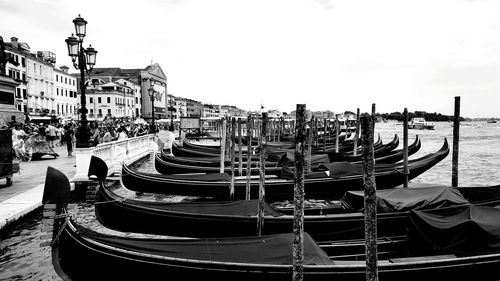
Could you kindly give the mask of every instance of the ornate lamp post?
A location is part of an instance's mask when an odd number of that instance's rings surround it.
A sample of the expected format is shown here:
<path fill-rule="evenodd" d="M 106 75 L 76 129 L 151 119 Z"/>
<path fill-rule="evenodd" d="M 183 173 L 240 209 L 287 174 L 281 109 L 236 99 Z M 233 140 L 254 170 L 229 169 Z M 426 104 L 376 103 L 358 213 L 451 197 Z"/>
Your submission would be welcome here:
<path fill-rule="evenodd" d="M 81 114 L 80 125 L 76 133 L 76 147 L 81 148 L 90 147 L 89 138 L 90 140 L 90 135 L 87 118 L 86 97 L 85 92 L 86 88 L 85 81 L 85 72 L 90 73 L 95 65 L 97 51 L 90 45 L 87 49 L 83 48 L 83 39 L 86 34 L 86 27 L 87 21 L 79 16 L 73 20 L 75 27 L 76 34 L 78 38 L 73 36 L 73 34 L 65 40 L 68 48 L 68 53 L 72 60 L 74 67 L 80 70 L 80 78 L 81 105 L 80 112 Z"/>
<path fill-rule="evenodd" d="M 170 130 L 171 131 L 175 130 L 174 129 L 173 117 L 173 113 L 176 111 L 173 105 L 174 99 L 173 101 L 173 96 L 171 96 L 170 100 L 170 104 L 169 109 L 171 117 Z"/>
<path fill-rule="evenodd" d="M 153 86 L 153 82 L 151 79 L 151 84 L 150 88 L 148 88 L 149 95 L 151 100 L 152 108 L 152 125 L 151 130 L 152 128 L 153 133 L 156 133 L 155 121 L 154 116 L 154 103 L 155 95 L 156 91 Z"/>

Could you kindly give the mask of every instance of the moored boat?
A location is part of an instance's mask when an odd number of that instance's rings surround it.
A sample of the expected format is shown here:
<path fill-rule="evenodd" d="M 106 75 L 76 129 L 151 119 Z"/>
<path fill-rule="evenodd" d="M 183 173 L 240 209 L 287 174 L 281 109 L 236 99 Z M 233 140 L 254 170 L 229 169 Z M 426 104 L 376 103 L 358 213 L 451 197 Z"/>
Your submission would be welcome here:
<path fill-rule="evenodd" d="M 205 196 L 225 200 L 229 199 L 230 176 L 225 174 L 187 175 L 160 175 L 135 171 L 126 165 L 122 165 L 121 181 L 125 188 L 138 192 L 146 192 L 192 196 Z M 362 167 L 360 163 L 339 162 L 320 165 L 317 172 L 307 173 L 304 181 L 306 198 L 337 198 L 341 196 L 348 190 L 362 190 L 363 184 Z M 266 180 L 265 186 L 266 190 L 266 198 L 270 202 L 282 200 L 288 200 L 293 198 L 293 170 L 285 166 L 280 178 Z M 402 162 L 394 164 L 375 164 L 375 175 L 378 189 L 386 189 L 395 187 L 403 183 L 404 179 Z M 413 179 L 443 160 L 449 153 L 449 146 L 445 138 L 442 148 L 436 152 L 409 161 L 408 166 L 410 171 L 409 180 Z M 241 199 L 245 198 L 246 181 L 235 181 L 234 188 L 235 199 Z M 257 198 L 259 182 L 258 180 L 251 180 L 251 198 Z"/>
<path fill-rule="evenodd" d="M 421 129 L 434 130 L 435 124 L 432 122 L 428 122 L 422 117 L 415 117 L 413 118 L 412 118 L 408 125 L 408 128 L 411 129 Z"/>

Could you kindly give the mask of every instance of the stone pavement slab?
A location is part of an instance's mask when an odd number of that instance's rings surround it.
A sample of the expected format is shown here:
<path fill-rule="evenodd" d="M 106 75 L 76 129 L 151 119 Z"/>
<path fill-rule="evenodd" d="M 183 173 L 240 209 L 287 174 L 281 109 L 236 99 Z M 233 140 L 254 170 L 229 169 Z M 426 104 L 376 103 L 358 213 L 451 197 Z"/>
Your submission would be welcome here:
<path fill-rule="evenodd" d="M 47 167 L 50 166 L 61 171 L 70 179 L 74 176 L 76 170 L 75 166 L 76 162 L 75 157 L 67 157 L 66 146 L 57 146 L 53 149 L 60 155 L 56 158 L 50 157 L 46 159 L 20 163 L 20 173 L 14 174 L 12 179 L 13 183 L 10 187 L 0 187 L 0 229 L 32 211 L 41 205 L 41 202 Z"/>

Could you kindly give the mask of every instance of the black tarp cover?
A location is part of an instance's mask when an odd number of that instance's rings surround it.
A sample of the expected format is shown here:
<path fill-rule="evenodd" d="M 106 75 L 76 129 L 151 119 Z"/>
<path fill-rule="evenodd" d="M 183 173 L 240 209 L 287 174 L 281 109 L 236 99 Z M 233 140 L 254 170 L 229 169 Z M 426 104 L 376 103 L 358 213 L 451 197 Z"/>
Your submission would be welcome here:
<path fill-rule="evenodd" d="M 154 177 L 167 179 L 185 181 L 197 181 L 220 182 L 230 182 L 231 178 L 231 176 L 226 173 L 219 173 L 197 174 L 178 174 L 174 175 L 156 174 L 151 174 L 134 171 L 134 173 L 139 175 L 154 176 Z"/>
<path fill-rule="evenodd" d="M 412 188 L 399 188 L 383 190 L 379 190 L 376 192 L 377 200 L 377 211 L 382 212 L 396 212 L 407 211 L 413 209 L 424 209 L 445 207 L 449 206 L 464 205 L 469 203 L 457 189 L 444 186 L 436 186 L 434 187 Z M 347 191 L 344 195 L 342 202 L 343 206 L 347 209 L 355 211 L 360 211 L 364 209 L 364 191 Z"/>
<path fill-rule="evenodd" d="M 362 165 L 361 163 L 353 163 L 343 161 L 345 162 L 333 162 L 319 165 L 318 170 L 327 170 L 331 172 L 331 178 L 340 178 L 350 176 L 359 176 L 363 174 Z M 375 172 L 385 172 L 389 171 L 398 170 L 402 172 L 402 164 L 375 164 L 374 167 Z"/>
<path fill-rule="evenodd" d="M 131 201 L 135 205 L 141 205 L 149 207 L 153 207 L 156 209 L 160 209 L 178 212 L 194 214 L 237 216 L 258 216 L 258 204 L 259 200 L 245 200 L 212 202 L 178 203 L 166 204 L 163 202 L 159 202 L 156 204 L 152 202 L 143 203 L 137 200 L 130 200 L 126 199 L 125 202 Z M 281 216 L 284 215 L 268 204 L 264 202 L 264 215 L 269 216 Z"/>
<path fill-rule="evenodd" d="M 292 265 L 292 256 L 293 234 L 283 234 L 255 237 L 229 238 L 189 239 L 156 239 L 136 238 L 112 236 L 96 232 L 80 226 L 77 231 L 82 237 L 91 239 L 109 246 L 131 251 L 167 257 L 217 262 L 288 265 Z M 307 233 L 304 233 L 304 264 L 311 265 L 329 265 L 333 264 L 325 253 Z"/>
<path fill-rule="evenodd" d="M 429 248 L 437 250 L 445 250 L 461 255 L 497 252 L 500 250 L 500 209 L 492 207 L 470 205 L 466 206 L 423 211 L 410 211 L 410 241 L 419 249 Z"/>

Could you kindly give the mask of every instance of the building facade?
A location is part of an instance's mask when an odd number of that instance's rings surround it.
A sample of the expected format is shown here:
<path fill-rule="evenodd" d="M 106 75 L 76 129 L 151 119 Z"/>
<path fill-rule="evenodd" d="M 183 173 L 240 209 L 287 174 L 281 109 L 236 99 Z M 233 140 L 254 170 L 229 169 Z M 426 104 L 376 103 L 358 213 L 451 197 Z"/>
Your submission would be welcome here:
<path fill-rule="evenodd" d="M 68 73 L 69 67 L 63 66 L 58 69 L 54 69 L 54 83 L 55 93 L 54 97 L 55 107 L 55 113 L 58 118 L 65 119 L 71 119 L 75 120 L 78 119 L 78 106 L 79 102 L 77 98 L 77 87 L 76 78 Z"/>

